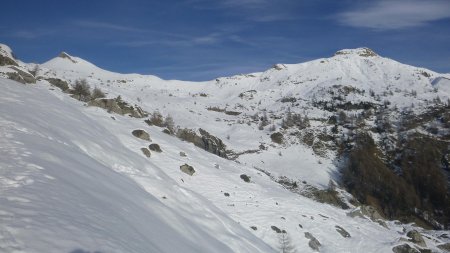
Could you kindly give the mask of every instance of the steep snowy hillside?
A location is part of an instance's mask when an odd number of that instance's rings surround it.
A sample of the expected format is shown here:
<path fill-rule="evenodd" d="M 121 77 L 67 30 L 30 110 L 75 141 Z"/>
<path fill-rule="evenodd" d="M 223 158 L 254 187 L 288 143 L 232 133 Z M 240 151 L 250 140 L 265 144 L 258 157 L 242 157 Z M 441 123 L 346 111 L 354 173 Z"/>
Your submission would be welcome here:
<path fill-rule="evenodd" d="M 115 131 L 106 128 L 93 117 L 84 114 L 84 108 L 68 98 L 58 98 L 48 93 L 45 88 L 35 88 L 22 86 L 16 82 L 0 79 L 2 90 L 0 97 L 0 221 L 0 252 L 74 252 L 78 250 L 108 252 L 272 252 L 271 248 L 229 218 L 212 204 L 168 177 L 165 172 L 138 154 L 129 151 Z"/>
<path fill-rule="evenodd" d="M 413 220 L 424 226 L 445 227 L 446 219 L 433 215 L 443 213 L 448 196 L 439 189 L 441 199 L 435 202 L 434 195 L 415 209 L 413 219 L 395 209 L 396 196 L 389 195 L 385 201 L 390 206 L 383 206 L 384 188 L 402 195 L 407 190 L 416 191 L 401 176 L 410 173 L 402 164 L 415 164 L 414 155 L 421 161 L 420 140 L 425 140 L 431 152 L 428 181 L 440 175 L 431 165 L 436 157 L 445 162 L 447 154 L 433 148 L 445 149 L 450 135 L 448 120 L 449 75 L 406 65 L 379 56 L 368 48 L 340 50 L 332 57 L 299 64 L 278 64 L 265 72 L 219 78 L 208 82 L 187 82 L 134 74 L 122 74 L 106 71 L 84 60 L 65 53 L 43 64 L 0 64 L 0 122 L 0 252 L 74 252 L 78 249 L 86 251 L 115 252 L 289 252 L 288 248 L 303 252 L 443 252 L 450 246 L 450 233 L 446 230 L 428 230 L 414 225 Z M 376 172 L 365 179 L 381 179 L 375 192 L 351 187 L 362 181 L 348 177 L 347 171 L 362 165 Z M 414 154 L 398 152 L 405 150 L 420 150 Z M 404 223 L 386 219 L 400 217 Z M 360 161 L 351 157 L 368 156 Z M 436 186 L 447 188 L 436 180 Z M 406 186 L 398 190 L 394 185 Z M 420 139 L 409 138 L 419 134 Z"/>
<path fill-rule="evenodd" d="M 170 115 L 181 128 L 196 129 L 203 126 L 206 130 L 222 140 L 228 148 L 238 154 L 244 153 L 237 160 L 270 172 L 277 176 L 287 176 L 295 180 L 306 181 L 317 187 L 325 188 L 336 172 L 334 162 L 334 152 L 325 148 L 328 144 L 314 144 L 310 145 L 301 138 L 285 137 L 289 140 L 281 146 L 272 144 L 270 134 L 281 127 L 283 119 L 289 111 L 308 118 L 313 131 L 331 131 L 332 126 L 325 122 L 335 114 L 328 109 L 339 102 L 344 106 L 357 105 L 353 113 L 357 114 L 366 106 L 376 106 L 386 104 L 392 108 L 409 108 L 414 102 L 416 111 L 420 112 L 438 95 L 443 102 L 450 97 L 445 85 L 432 85 L 437 79 L 450 77 L 428 70 L 405 65 L 377 55 L 368 48 L 338 51 L 334 57 L 293 65 L 278 64 L 265 72 L 221 78 L 207 82 L 165 81 L 153 76 L 130 74 L 123 75 L 102 70 L 90 63 L 65 53 L 41 65 L 37 75 L 46 78 L 58 78 L 74 84 L 77 79 L 85 78 L 91 86 L 100 88 L 107 93 L 107 97 L 113 98 L 120 95 L 123 100 L 139 106 L 150 113 L 158 111 L 165 116 Z M 263 131 L 259 130 L 261 123 L 259 119 L 265 115 L 269 118 Z M 315 154 L 311 154 L 311 145 L 316 150 Z M 302 156 L 301 162 L 296 158 Z M 282 162 L 283 166 L 276 166 Z"/>

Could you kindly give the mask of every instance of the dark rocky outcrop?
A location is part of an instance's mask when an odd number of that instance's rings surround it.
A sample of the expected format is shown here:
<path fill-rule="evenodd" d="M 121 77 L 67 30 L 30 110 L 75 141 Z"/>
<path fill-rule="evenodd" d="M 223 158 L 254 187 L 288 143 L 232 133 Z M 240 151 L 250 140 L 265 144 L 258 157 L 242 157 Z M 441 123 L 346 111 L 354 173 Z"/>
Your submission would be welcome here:
<path fill-rule="evenodd" d="M 336 225 L 335 227 L 337 232 L 342 236 L 345 238 L 350 238 L 351 236 L 345 229 L 341 227 Z"/>
<path fill-rule="evenodd" d="M 438 248 L 446 252 L 450 252 L 450 243 L 447 243 L 443 244 L 437 245 Z"/>
<path fill-rule="evenodd" d="M 282 230 L 275 226 L 271 226 L 271 229 L 277 233 L 279 234 L 282 233 L 286 233 L 286 231 L 284 230 Z"/>
<path fill-rule="evenodd" d="M 4 66 L 9 65 L 18 66 L 17 62 L 13 59 L 4 55 L 0 54 L 0 66 Z"/>
<path fill-rule="evenodd" d="M 150 136 L 146 131 L 141 129 L 137 129 L 132 131 L 132 135 L 136 137 L 147 141 L 151 141 Z"/>
<path fill-rule="evenodd" d="M 250 181 L 250 177 L 245 174 L 241 174 L 240 177 L 243 181 L 249 183 Z"/>
<path fill-rule="evenodd" d="M 6 73 L 9 79 L 25 84 L 30 83 L 36 83 L 36 80 L 34 76 L 28 72 L 19 68 L 20 67 L 12 66 L 10 68 L 15 71 Z"/>
<path fill-rule="evenodd" d="M 142 118 L 147 116 L 147 113 L 139 107 L 137 106 L 131 106 L 127 103 L 123 101 L 119 98 L 112 99 L 110 98 L 101 98 L 99 99 L 95 99 L 88 102 L 88 106 L 92 106 L 99 107 L 105 109 L 110 113 L 112 112 L 117 114 L 124 115 L 128 114 L 132 117 L 137 118 Z"/>
<path fill-rule="evenodd" d="M 271 135 L 270 137 L 272 141 L 278 144 L 282 144 L 283 142 L 283 134 L 279 132 L 276 132 L 272 134 Z"/>
<path fill-rule="evenodd" d="M 57 78 L 46 78 L 45 80 L 49 82 L 50 84 L 59 88 L 63 91 L 66 91 L 70 89 L 69 84 L 65 81 L 61 79 Z"/>
<path fill-rule="evenodd" d="M 185 165 L 181 165 L 180 168 L 181 171 L 191 176 L 195 173 L 195 169 L 191 166 L 187 164 L 183 164 Z"/>
<path fill-rule="evenodd" d="M 395 253 L 419 253 L 421 252 L 413 248 L 407 244 L 402 244 L 404 245 L 399 245 L 391 249 Z"/>
<path fill-rule="evenodd" d="M 147 157 L 149 157 L 147 158 L 151 157 L 151 153 L 149 149 L 145 148 L 141 148 L 142 153 Z"/>
<path fill-rule="evenodd" d="M 311 233 L 307 232 L 305 232 L 305 237 L 310 240 L 308 244 L 310 248 L 314 250 L 314 251 L 318 251 L 319 253 L 321 244 Z"/>
<path fill-rule="evenodd" d="M 156 152 L 161 153 L 162 151 L 159 145 L 155 143 L 151 144 L 150 143 L 149 148 L 150 150 Z"/>
<path fill-rule="evenodd" d="M 411 238 L 408 240 L 422 247 L 426 247 L 426 244 L 421 234 L 416 230 L 412 230 L 407 233 L 407 237 Z"/>
<path fill-rule="evenodd" d="M 182 129 L 177 132 L 177 137 L 181 139 L 192 143 L 196 146 L 202 148 L 207 151 L 211 153 L 215 154 L 221 157 L 227 158 L 227 154 L 226 145 L 222 141 L 222 140 L 212 135 L 207 131 L 200 128 L 199 130 L 200 136 L 194 130 L 190 129 Z"/>

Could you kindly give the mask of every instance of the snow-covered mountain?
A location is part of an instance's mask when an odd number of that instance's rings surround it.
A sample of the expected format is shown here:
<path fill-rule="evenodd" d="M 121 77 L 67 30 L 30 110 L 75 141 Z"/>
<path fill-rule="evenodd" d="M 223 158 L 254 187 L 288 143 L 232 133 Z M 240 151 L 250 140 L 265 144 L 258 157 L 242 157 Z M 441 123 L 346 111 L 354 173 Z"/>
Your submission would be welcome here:
<path fill-rule="evenodd" d="M 379 110 L 387 111 L 391 124 L 400 129 L 405 111 L 422 119 L 432 109 L 443 108 L 450 97 L 450 75 L 410 66 L 379 56 L 368 48 L 340 50 L 332 57 L 299 64 L 277 64 L 265 72 L 218 78 L 208 82 L 188 82 L 135 74 L 120 74 L 104 70 L 84 60 L 65 53 L 43 64 L 27 64 L 15 59 L 9 47 L 0 44 L 0 112 L 0 252 L 274 252 L 291 248 L 301 252 L 408 252 L 408 247 L 445 253 L 450 245 L 450 235 L 448 230 L 427 230 L 408 223 L 385 220 L 380 210 L 361 204 L 345 191 L 340 172 L 345 161 L 342 146 L 358 146 L 355 131 L 368 130 L 386 158 L 395 152 L 389 147 L 407 132 L 422 133 L 445 142 L 449 130 L 434 118 L 422 121 L 400 133 L 396 131 L 377 131 Z M 106 98 L 82 99 L 71 88 L 85 81 L 92 90 L 95 86 L 106 94 Z M 360 115 L 364 115 L 364 125 L 358 124 Z"/>

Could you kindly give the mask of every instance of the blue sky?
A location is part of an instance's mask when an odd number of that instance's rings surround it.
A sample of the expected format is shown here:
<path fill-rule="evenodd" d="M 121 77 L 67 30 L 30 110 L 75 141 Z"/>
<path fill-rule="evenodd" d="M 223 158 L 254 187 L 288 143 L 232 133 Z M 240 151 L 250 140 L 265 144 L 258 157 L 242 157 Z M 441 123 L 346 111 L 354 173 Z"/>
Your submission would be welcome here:
<path fill-rule="evenodd" d="M 68 1 L 48 0 L 34 1 L 2 1 L 2 13 L 0 17 L 0 42 L 9 45 L 20 59 L 26 62 L 42 63 L 54 57 L 61 51 L 83 58 L 105 69 L 123 73 L 153 74 L 166 79 L 199 80 L 209 80 L 217 77 L 265 70 L 276 63 L 298 63 L 321 57 L 329 57 L 336 51 L 344 48 L 369 47 L 381 55 L 412 65 L 426 67 L 439 72 L 450 72 L 450 0 L 216 0 L 178 0 L 152 1 L 138 0 L 118 1 L 114 0 Z"/>

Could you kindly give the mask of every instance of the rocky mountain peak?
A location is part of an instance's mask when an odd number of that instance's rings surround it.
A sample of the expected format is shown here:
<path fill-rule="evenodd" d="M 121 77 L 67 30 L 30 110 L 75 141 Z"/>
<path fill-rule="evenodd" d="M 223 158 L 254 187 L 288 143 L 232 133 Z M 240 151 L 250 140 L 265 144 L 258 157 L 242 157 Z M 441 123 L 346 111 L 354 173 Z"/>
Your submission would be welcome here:
<path fill-rule="evenodd" d="M 363 57 L 371 57 L 378 56 L 377 52 L 376 54 L 372 49 L 365 47 L 361 47 L 363 48 L 349 49 L 344 49 L 337 51 L 334 55 L 334 56 L 341 55 L 357 55 Z"/>
<path fill-rule="evenodd" d="M 70 55 L 65 52 L 61 52 L 58 56 L 60 58 L 67 59 L 74 63 L 78 62 L 74 60 Z"/>

